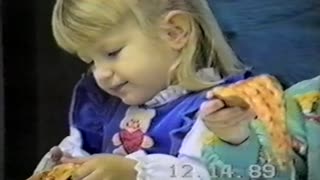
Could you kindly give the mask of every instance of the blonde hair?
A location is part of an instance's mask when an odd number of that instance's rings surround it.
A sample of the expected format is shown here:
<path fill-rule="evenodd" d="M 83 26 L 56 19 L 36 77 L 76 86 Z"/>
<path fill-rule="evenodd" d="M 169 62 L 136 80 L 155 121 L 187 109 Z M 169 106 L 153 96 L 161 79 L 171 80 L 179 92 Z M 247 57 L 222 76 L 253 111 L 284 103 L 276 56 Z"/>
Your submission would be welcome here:
<path fill-rule="evenodd" d="M 170 84 L 178 84 L 188 90 L 196 91 L 208 88 L 213 86 L 215 82 L 207 82 L 203 80 L 197 75 L 197 71 L 202 68 L 209 67 L 213 67 L 213 71 L 223 77 L 235 74 L 240 73 L 244 70 L 244 66 L 237 58 L 225 40 L 217 22 L 210 10 L 206 0 L 57 0 L 54 8 L 52 20 L 53 34 L 59 46 L 70 53 L 75 54 L 81 57 L 82 51 L 91 44 L 101 37 L 109 30 L 129 16 L 133 15 L 143 30 L 148 31 L 154 28 L 154 23 L 158 21 L 160 17 L 173 10 L 180 10 L 191 16 L 193 20 L 191 30 L 190 38 L 187 44 L 182 50 L 176 64 L 171 71 L 171 75 Z"/>

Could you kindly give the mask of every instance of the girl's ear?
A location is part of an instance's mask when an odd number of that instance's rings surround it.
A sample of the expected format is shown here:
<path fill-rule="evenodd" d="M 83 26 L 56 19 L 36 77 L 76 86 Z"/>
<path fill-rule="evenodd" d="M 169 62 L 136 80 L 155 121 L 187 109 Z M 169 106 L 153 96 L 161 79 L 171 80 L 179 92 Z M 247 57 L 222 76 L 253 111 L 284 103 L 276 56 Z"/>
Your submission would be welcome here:
<path fill-rule="evenodd" d="M 164 39 L 169 45 L 171 47 L 176 50 L 181 50 L 187 43 L 188 42 L 191 30 L 191 25 L 192 21 L 191 17 L 184 12 L 182 11 L 174 10 L 176 11 L 170 11 L 164 18 L 161 23 L 161 35 Z"/>

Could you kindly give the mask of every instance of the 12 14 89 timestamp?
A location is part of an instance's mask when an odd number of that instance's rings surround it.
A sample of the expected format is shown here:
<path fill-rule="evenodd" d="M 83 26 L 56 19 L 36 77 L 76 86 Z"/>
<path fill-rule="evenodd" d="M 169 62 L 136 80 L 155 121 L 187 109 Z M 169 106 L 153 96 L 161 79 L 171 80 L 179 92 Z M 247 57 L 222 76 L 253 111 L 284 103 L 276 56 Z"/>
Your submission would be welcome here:
<path fill-rule="evenodd" d="M 274 178 L 276 175 L 276 169 L 274 165 L 270 164 L 258 165 L 260 164 L 253 164 L 249 166 L 247 170 L 242 170 L 242 172 L 238 169 L 233 168 L 232 165 L 230 165 L 224 164 L 224 165 L 217 167 L 219 166 L 211 166 L 209 173 L 212 179 L 213 178 L 241 178 L 245 177 L 256 178 L 263 178 L 267 179 Z M 179 166 L 175 165 L 170 166 L 171 172 L 170 177 L 175 178 L 179 177 L 180 178 L 192 178 L 194 175 L 194 168 L 192 165 L 188 164 L 184 164 Z"/>

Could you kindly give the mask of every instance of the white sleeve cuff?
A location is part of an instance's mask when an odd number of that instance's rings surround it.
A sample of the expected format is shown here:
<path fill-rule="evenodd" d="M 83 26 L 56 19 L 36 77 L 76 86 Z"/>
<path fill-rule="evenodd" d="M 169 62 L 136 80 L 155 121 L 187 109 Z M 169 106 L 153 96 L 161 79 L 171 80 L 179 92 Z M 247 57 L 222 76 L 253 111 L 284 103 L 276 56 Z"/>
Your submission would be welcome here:
<path fill-rule="evenodd" d="M 128 155 L 127 158 L 133 159 L 137 161 L 137 165 L 134 167 L 137 172 L 137 176 L 136 180 L 165 180 L 163 179 L 170 180 L 209 180 L 209 174 L 206 169 L 201 163 L 194 159 L 189 158 L 186 156 L 182 156 L 178 158 L 169 155 L 161 154 L 156 154 L 148 155 L 142 151 L 138 151 L 138 152 Z"/>
<path fill-rule="evenodd" d="M 204 143 L 206 137 L 212 136 L 213 134 L 205 125 L 201 118 L 198 117 L 195 122 L 192 128 L 187 134 L 183 141 L 179 151 L 179 154 L 189 156 L 187 157 L 199 158 L 200 160 L 201 156 Z"/>
<path fill-rule="evenodd" d="M 70 127 L 70 135 L 63 139 L 61 143 L 57 146 L 59 146 L 63 152 L 68 153 L 74 157 L 84 157 L 89 156 L 89 153 L 88 153 L 81 148 L 82 146 L 82 140 L 81 135 L 79 130 L 73 127 Z"/>

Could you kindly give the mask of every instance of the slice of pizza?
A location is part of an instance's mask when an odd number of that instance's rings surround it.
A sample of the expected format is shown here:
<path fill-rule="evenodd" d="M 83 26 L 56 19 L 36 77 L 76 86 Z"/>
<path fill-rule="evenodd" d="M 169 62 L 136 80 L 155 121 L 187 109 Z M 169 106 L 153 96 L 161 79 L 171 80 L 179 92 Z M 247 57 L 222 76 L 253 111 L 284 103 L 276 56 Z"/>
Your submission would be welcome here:
<path fill-rule="evenodd" d="M 70 164 L 63 164 L 55 166 L 52 170 L 43 172 L 32 176 L 28 179 L 26 180 L 71 180 L 71 177 L 72 175 L 79 166 L 79 165 L 68 163 Z"/>
<path fill-rule="evenodd" d="M 271 153 L 276 157 L 275 159 L 280 166 L 281 167 L 288 165 L 289 160 L 289 156 L 291 148 L 291 139 L 287 131 L 286 122 L 284 93 L 280 84 L 274 77 L 267 75 L 262 75 L 243 80 L 233 84 L 215 89 L 215 96 L 224 101 L 226 105 L 231 106 L 249 107 L 256 113 L 257 119 L 261 121 L 264 126 L 271 145 Z"/>

